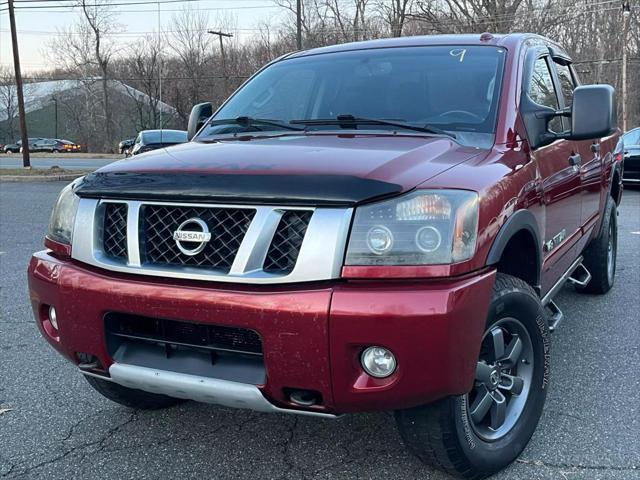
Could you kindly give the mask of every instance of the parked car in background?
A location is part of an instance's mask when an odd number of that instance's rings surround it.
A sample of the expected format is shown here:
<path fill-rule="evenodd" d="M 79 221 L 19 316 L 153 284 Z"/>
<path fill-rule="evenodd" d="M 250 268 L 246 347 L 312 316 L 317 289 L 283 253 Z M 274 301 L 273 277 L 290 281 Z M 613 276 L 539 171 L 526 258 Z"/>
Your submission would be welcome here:
<path fill-rule="evenodd" d="M 38 151 L 39 144 L 40 145 L 46 139 L 39 137 L 30 137 L 28 139 L 29 151 L 32 152 Z M 19 152 L 22 152 L 22 142 L 17 140 L 16 144 L 17 144 L 19 148 Z"/>
<path fill-rule="evenodd" d="M 141 131 L 135 140 L 134 146 L 131 151 L 131 155 L 137 155 L 149 151 L 187 142 L 187 132 L 182 130 L 173 130 L 163 129 L 161 130 L 149 130 Z"/>
<path fill-rule="evenodd" d="M 78 152 L 81 150 L 81 146 L 71 141 L 62 139 L 40 138 L 29 138 L 29 148 L 30 152 L 35 152 L 61 153 L 68 152 L 66 153 Z"/>
<path fill-rule="evenodd" d="M 638 127 L 625 133 L 622 138 L 622 140 L 624 147 L 624 160 L 623 183 L 630 184 L 640 184 L 640 127 Z"/>
<path fill-rule="evenodd" d="M 53 148 L 52 153 L 57 153 L 64 152 L 68 153 L 79 152 L 81 151 L 81 145 L 75 143 L 71 141 L 63 139 L 56 139 L 55 142 L 56 142 Z"/>
<path fill-rule="evenodd" d="M 135 142 L 135 138 L 129 138 L 131 139 L 126 139 L 119 142 L 118 147 L 118 151 L 122 154 L 126 156 L 130 156 L 130 151 L 133 146 Z"/>
<path fill-rule="evenodd" d="M 8 144 L 4 145 L 3 150 L 3 152 L 8 154 L 13 153 L 19 153 L 21 149 L 21 141 L 19 140 L 12 144 Z"/>

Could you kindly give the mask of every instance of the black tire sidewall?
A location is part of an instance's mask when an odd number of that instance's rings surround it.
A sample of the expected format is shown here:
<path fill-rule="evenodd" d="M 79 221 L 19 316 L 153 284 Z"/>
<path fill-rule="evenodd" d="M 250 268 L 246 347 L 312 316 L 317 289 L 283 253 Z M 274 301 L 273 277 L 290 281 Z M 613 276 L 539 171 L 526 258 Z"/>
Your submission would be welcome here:
<path fill-rule="evenodd" d="M 457 434 L 463 454 L 475 470 L 489 474 L 501 469 L 515 460 L 523 450 L 536 429 L 544 405 L 549 382 L 550 362 L 550 346 L 549 331 L 543 307 L 534 292 L 520 289 L 513 289 L 495 293 L 489 311 L 486 330 L 499 320 L 509 317 L 519 320 L 530 334 L 534 355 L 534 368 L 529 397 L 519 420 L 505 436 L 495 441 L 488 442 L 478 437 L 471 426 L 471 420 L 468 415 L 467 395 L 456 397 L 450 404 Z"/>
<path fill-rule="evenodd" d="M 609 197 L 606 204 L 602 223 L 598 237 L 589 246 L 583 253 L 585 267 L 591 272 L 592 278 L 588 285 L 584 287 L 580 286 L 576 286 L 577 291 L 586 293 L 603 294 L 609 291 L 615 283 L 615 276 L 617 268 L 617 252 L 618 248 L 617 243 L 618 239 L 617 210 L 615 202 L 612 197 Z M 613 275 L 611 281 L 608 279 L 608 248 L 611 226 L 613 227 L 614 247 L 615 250 L 613 259 L 614 265 Z"/>

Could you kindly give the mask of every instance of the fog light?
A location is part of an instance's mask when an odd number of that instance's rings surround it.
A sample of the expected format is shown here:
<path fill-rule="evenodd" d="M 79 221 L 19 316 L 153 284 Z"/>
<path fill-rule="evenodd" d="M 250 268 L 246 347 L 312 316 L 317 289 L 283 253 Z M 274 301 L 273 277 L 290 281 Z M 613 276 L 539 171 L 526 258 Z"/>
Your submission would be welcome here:
<path fill-rule="evenodd" d="M 385 348 L 376 346 L 371 346 L 364 350 L 361 356 L 361 363 L 363 368 L 368 375 L 378 378 L 384 378 L 390 376 L 396 370 L 396 361 L 395 357 L 391 351 Z"/>
<path fill-rule="evenodd" d="M 49 319 L 51 323 L 55 330 L 58 330 L 57 314 L 55 309 L 52 305 L 49 308 Z"/>

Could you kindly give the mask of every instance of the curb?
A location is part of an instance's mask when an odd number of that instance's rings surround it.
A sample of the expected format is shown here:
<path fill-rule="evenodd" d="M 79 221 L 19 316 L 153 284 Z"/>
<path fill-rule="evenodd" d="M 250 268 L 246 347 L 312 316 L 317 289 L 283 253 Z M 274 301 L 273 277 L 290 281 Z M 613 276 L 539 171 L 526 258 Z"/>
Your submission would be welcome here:
<path fill-rule="evenodd" d="M 83 176 L 87 174 L 83 173 L 82 174 L 44 175 L 10 175 L 4 176 L 0 175 L 0 182 L 43 182 L 66 181 L 70 181 Z"/>

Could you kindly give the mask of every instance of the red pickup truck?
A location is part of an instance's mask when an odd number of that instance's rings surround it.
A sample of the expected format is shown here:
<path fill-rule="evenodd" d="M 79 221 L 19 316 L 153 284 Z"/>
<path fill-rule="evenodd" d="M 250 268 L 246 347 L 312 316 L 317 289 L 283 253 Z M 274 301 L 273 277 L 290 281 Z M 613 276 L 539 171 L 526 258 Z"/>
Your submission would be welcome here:
<path fill-rule="evenodd" d="M 520 454 L 536 428 L 549 386 L 550 334 L 563 317 L 553 297 L 568 280 L 583 292 L 606 294 L 615 281 L 617 209 L 621 196 L 621 151 L 613 87 L 605 85 L 581 85 L 567 53 L 558 44 L 536 35 L 483 35 L 412 37 L 348 44 L 288 54 L 263 67 L 214 113 L 211 104 L 198 104 L 191 113 L 188 143 L 113 163 L 65 187 L 54 208 L 44 250 L 33 255 L 29 268 L 30 293 L 38 327 L 51 345 L 72 362 L 100 394 L 132 408 L 163 408 L 186 399 L 260 411 L 331 417 L 352 412 L 393 410 L 403 441 L 422 461 L 464 478 L 482 478 L 508 465 Z"/>

